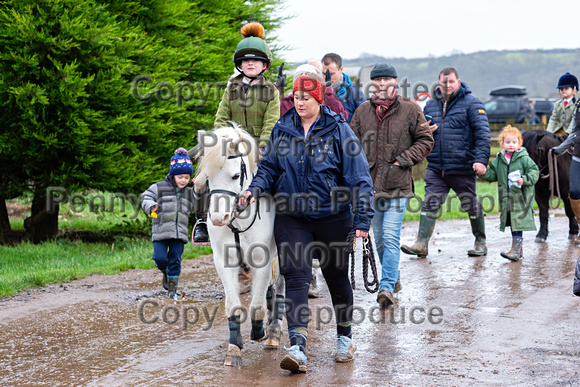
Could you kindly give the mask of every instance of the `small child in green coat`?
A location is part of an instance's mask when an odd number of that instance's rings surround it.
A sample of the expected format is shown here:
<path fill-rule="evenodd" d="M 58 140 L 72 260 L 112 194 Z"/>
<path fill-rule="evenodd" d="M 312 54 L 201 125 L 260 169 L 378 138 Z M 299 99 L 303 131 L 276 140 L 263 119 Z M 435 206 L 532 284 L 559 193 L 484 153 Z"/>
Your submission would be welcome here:
<path fill-rule="evenodd" d="M 491 182 L 498 181 L 498 197 L 501 215 L 500 230 L 504 231 L 506 227 L 510 227 L 512 234 L 512 247 L 508 252 L 501 252 L 501 256 L 512 261 L 517 261 L 523 257 L 523 231 L 531 231 L 536 230 L 533 214 L 534 192 L 534 186 L 539 178 L 539 170 L 536 164 L 528 154 L 527 150 L 521 147 L 523 143 L 522 135 L 519 129 L 509 125 L 504 127 L 499 136 L 499 142 L 503 149 L 490 164 L 485 173 L 480 177 Z"/>
<path fill-rule="evenodd" d="M 264 72 L 272 65 L 272 54 L 264 39 L 265 33 L 263 26 L 258 23 L 250 23 L 242 26 L 241 33 L 244 38 L 239 43 L 234 54 L 233 60 L 236 68 L 240 74 L 231 78 L 220 102 L 214 124 L 215 128 L 228 125 L 228 121 L 233 121 L 239 125 L 256 139 L 261 147 L 265 147 L 268 143 L 271 131 L 280 117 L 280 102 L 279 93 L 275 86 L 265 77 Z"/>
<path fill-rule="evenodd" d="M 263 74 L 272 65 L 272 54 L 265 40 L 265 30 L 260 23 L 254 22 L 242 26 L 241 31 L 243 38 L 237 46 L 233 59 L 236 68 L 240 74 L 231 78 L 223 95 L 217 111 L 214 126 L 216 128 L 230 125 L 229 121 L 235 122 L 255 138 L 261 149 L 266 148 L 272 129 L 280 117 L 280 99 L 278 90 Z M 206 243 L 208 239 L 207 224 L 207 212 L 208 202 L 205 176 L 198 176 L 195 191 L 198 195 L 196 206 L 196 215 L 197 221 L 194 236 L 194 243 Z"/>

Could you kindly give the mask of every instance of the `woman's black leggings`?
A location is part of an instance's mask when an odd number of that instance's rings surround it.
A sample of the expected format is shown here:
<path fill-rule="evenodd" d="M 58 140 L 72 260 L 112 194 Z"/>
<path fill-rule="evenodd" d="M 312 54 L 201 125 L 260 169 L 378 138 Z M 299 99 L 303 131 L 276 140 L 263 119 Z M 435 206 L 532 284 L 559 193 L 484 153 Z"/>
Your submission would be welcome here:
<path fill-rule="evenodd" d="M 285 279 L 286 285 L 286 314 L 291 345 L 300 345 L 304 346 L 307 335 L 308 315 L 308 289 L 311 281 L 312 263 L 313 257 L 318 258 L 323 275 L 330 291 L 337 324 L 337 332 L 339 336 L 351 336 L 353 297 L 352 289 L 348 276 L 348 257 L 346 251 L 346 238 L 352 228 L 353 218 L 327 223 L 322 223 L 318 221 L 309 221 L 282 215 L 277 215 L 275 223 L 275 235 L 280 263 L 280 270 Z"/>

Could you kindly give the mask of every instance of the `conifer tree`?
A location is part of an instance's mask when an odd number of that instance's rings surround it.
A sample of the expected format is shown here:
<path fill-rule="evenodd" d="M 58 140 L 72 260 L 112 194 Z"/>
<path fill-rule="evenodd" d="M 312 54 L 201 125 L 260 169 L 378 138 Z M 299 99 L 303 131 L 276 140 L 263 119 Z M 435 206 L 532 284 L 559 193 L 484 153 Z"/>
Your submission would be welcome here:
<path fill-rule="evenodd" d="M 271 14 L 278 0 L 240 1 L 144 0 L 140 1 L 56 0 L 7 0 L 0 5 L 0 138 L 2 145 L 0 156 L 0 231 L 6 230 L 4 200 L 29 192 L 32 196 L 32 214 L 24 223 L 31 240 L 38 242 L 56 235 L 58 228 L 58 206 L 47 209 L 47 194 L 53 186 L 62 187 L 69 193 L 92 189 L 139 194 L 148 184 L 162 179 L 167 171 L 167 162 L 174 149 L 180 146 L 190 147 L 194 145 L 198 128 L 210 129 L 220 96 L 215 82 L 225 83 L 233 72 L 232 55 L 240 38 L 239 27 L 247 20 L 259 20 L 268 30 L 277 27 L 280 21 Z M 178 90 L 186 97 L 178 100 Z"/>

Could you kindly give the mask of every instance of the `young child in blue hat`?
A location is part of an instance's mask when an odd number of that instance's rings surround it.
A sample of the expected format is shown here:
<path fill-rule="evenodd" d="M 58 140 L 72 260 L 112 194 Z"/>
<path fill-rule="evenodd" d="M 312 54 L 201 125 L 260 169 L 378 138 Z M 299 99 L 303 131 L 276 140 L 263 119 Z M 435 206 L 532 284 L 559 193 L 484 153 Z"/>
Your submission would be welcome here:
<path fill-rule="evenodd" d="M 185 148 L 180 148 L 175 151 L 175 155 L 170 159 L 170 169 L 165 179 L 150 186 L 141 196 L 141 205 L 144 212 L 151 215 L 153 219 L 152 225 L 153 259 L 159 269 L 163 274 L 163 286 L 168 292 L 168 298 L 177 299 L 177 287 L 181 269 L 181 258 L 185 245 L 188 241 L 188 218 L 193 209 L 193 191 L 188 185 L 193 174 L 192 163 Z"/>

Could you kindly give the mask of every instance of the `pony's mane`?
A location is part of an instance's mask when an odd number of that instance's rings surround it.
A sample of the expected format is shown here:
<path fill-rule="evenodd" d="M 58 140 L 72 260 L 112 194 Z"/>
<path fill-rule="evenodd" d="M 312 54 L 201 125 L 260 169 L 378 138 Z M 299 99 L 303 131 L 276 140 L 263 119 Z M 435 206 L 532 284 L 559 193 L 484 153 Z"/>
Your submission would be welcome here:
<path fill-rule="evenodd" d="M 562 138 L 550 132 L 543 130 L 528 130 L 523 133 L 523 147 L 525 147 L 528 152 L 530 156 L 536 163 L 540 162 L 540 148 L 545 148 L 546 152 L 550 148 L 558 145 L 563 141 Z"/>
<path fill-rule="evenodd" d="M 537 153 L 538 143 L 537 139 L 538 135 L 538 132 L 534 130 L 529 130 L 524 132 L 522 137 L 523 141 L 523 146 L 528 152 L 531 158 L 535 161 L 537 158 Z"/>
<path fill-rule="evenodd" d="M 196 173 L 196 177 L 203 174 L 208 177 L 215 176 L 224 165 L 228 157 L 241 153 L 248 156 L 249 162 L 249 172 L 255 173 L 258 165 L 258 145 L 254 138 L 247 132 L 232 122 L 230 126 L 217 128 L 210 132 L 200 131 L 199 135 L 198 153 L 200 161 Z"/>

